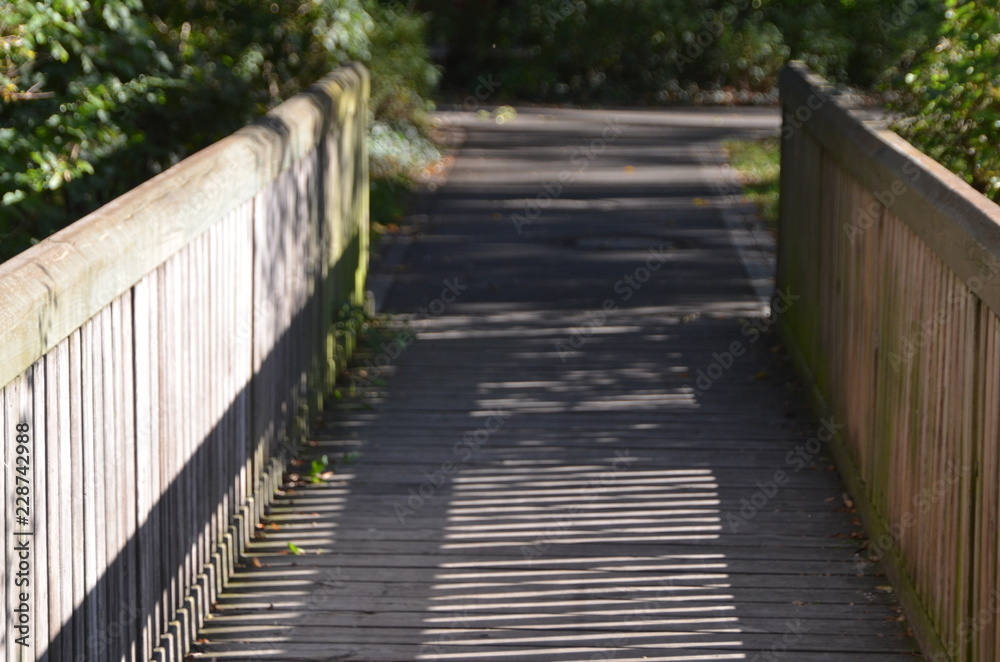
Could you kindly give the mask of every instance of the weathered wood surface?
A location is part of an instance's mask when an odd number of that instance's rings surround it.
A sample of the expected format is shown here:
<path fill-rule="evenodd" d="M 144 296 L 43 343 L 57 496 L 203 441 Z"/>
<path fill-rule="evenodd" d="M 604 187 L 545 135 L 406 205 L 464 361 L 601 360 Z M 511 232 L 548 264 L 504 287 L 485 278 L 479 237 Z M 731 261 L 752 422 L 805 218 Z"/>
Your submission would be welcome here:
<path fill-rule="evenodd" d="M 876 122 L 871 122 L 801 65 L 794 65 L 783 76 L 784 127 L 781 242 L 779 284 L 799 290 L 803 303 L 784 316 L 784 329 L 803 369 L 815 383 L 815 398 L 848 425 L 838 454 L 873 535 L 872 555 L 883 557 L 926 652 L 941 659 L 982 662 L 1000 659 L 1000 622 L 997 618 L 1000 556 L 1000 475 L 998 469 L 1000 360 L 996 349 L 1000 330 L 1000 209 Z"/>
<path fill-rule="evenodd" d="M 469 140 L 397 280 L 387 307 L 410 319 L 420 338 L 377 374 L 354 374 L 361 393 L 326 410 L 326 424 L 314 432 L 315 455 L 328 454 L 335 474 L 321 485 L 284 489 L 199 636 L 195 660 L 760 660 L 900 662 L 913 659 L 914 646 L 878 566 L 865 560 L 856 515 L 848 511 L 825 444 L 814 448 L 816 429 L 771 338 L 743 332 L 742 320 L 760 309 L 719 211 L 741 211 L 739 199 L 721 188 L 715 141 L 748 128 L 775 129 L 772 113 L 610 113 L 538 111 L 502 127 L 459 116 Z M 518 234 L 510 217 L 554 181 L 562 187 L 535 221 Z M 735 344 L 744 351 L 707 389 L 697 378 Z M 582 168 L 571 161 L 575 151 L 594 144 L 608 125 L 621 128 Z M 397 350 L 385 343 L 359 363 L 385 364 Z M 644 274 L 650 247 L 666 246 L 662 266 Z M 628 274 L 644 281 L 627 298 L 614 284 Z M 578 347 L 565 349 L 575 332 L 591 324 Z M 602 321 L 597 313 L 608 298 L 617 305 Z M 461 287 L 450 304 L 447 283 Z M 779 471 L 789 480 L 771 492 Z"/>
<path fill-rule="evenodd" d="M 328 372 L 317 369 L 344 358 L 335 356 L 327 335 L 339 305 L 362 303 L 367 254 L 367 166 L 365 155 L 368 77 L 361 66 L 337 71 L 260 121 L 203 151 L 0 266 L 0 369 L 5 515 L 0 585 L 5 588 L 0 617 L 5 622 L 0 660 L 180 662 L 241 547 L 244 535 L 239 523 L 263 511 L 288 455 L 281 445 L 295 442 L 297 421 L 330 385 Z M 17 606 L 15 532 L 31 530 L 30 647 L 15 644 L 10 610 Z M 15 522 L 15 425 L 31 425 L 31 518 L 27 525 Z"/>

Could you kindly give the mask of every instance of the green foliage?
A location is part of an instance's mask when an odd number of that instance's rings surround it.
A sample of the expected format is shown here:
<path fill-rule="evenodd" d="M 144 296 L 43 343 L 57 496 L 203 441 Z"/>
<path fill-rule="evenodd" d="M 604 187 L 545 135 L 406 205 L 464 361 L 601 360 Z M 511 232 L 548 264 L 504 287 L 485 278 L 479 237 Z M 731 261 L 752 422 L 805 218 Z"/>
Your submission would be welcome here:
<path fill-rule="evenodd" d="M 926 11 L 936 0 L 900 0 L 903 10 L 879 0 L 541 0 L 529 3 L 488 0 L 474 3 L 449 0 L 423 0 L 417 4 L 433 13 L 429 31 L 434 45 L 447 53 L 447 87 L 462 90 L 473 89 L 477 78 L 488 72 L 502 80 L 504 96 L 536 100 L 621 103 L 696 102 L 748 102 L 773 100 L 778 72 L 788 57 L 805 58 L 818 72 L 838 80 L 869 86 L 906 50 L 924 42 Z"/>
<path fill-rule="evenodd" d="M 1000 10 L 994 3 L 975 0 L 949 0 L 936 47 L 917 57 L 908 73 L 900 72 L 896 84 L 902 93 L 895 107 L 906 116 L 894 128 L 931 156 L 967 180 L 971 185 L 996 201 L 1000 201 L 1000 69 Z"/>
<path fill-rule="evenodd" d="M 437 84 L 438 71 L 430 62 L 422 38 L 422 20 L 394 2 L 371 0 L 289 0 L 261 3 L 242 0 L 56 0 L 45 3 L 5 0 L 0 22 L 0 259 L 10 256 L 232 131 L 303 89 L 336 66 L 349 61 L 364 61 L 373 72 L 371 137 L 373 177 L 403 178 L 438 155 L 423 133 L 428 96 Z"/>
<path fill-rule="evenodd" d="M 371 315 L 364 306 L 358 306 L 346 304 L 340 310 L 334 323 L 334 330 L 339 342 L 355 342 L 364 347 L 371 348 L 377 348 L 384 342 L 392 338 L 393 330 L 391 325 L 393 320 L 392 316 L 381 314 Z"/>
<path fill-rule="evenodd" d="M 745 196 L 757 207 L 758 215 L 772 232 L 777 230 L 779 190 L 780 182 L 780 143 L 777 137 L 758 140 L 731 140 L 724 144 L 731 165 L 737 171 Z"/>
<path fill-rule="evenodd" d="M 108 172 L 98 176 L 96 164 L 115 155 L 129 161 L 145 139 L 145 132 L 134 129 L 128 113 L 135 104 L 157 103 L 175 82 L 164 54 L 151 41 L 134 13 L 142 6 L 136 1 L 112 1 L 89 3 L 83 0 L 67 0 L 49 3 L 7 2 L 0 17 L 0 37 L 3 49 L 0 65 L 0 205 L 0 237 L 7 255 L 28 246 L 36 236 L 48 234 L 65 224 L 64 217 L 86 206 L 86 198 L 105 186 Z M 93 181 L 92 191 L 85 193 L 66 185 L 88 175 Z"/>
<path fill-rule="evenodd" d="M 382 56 L 368 59 L 373 81 L 371 105 L 375 118 L 369 137 L 369 155 L 373 180 L 407 180 L 410 175 L 440 158 L 438 149 L 427 137 L 427 113 L 432 107 L 426 99 L 436 90 L 441 72 L 432 65 L 424 42 L 423 19 L 391 6 L 375 5 L 373 9 L 374 27 L 370 39 L 370 50 Z"/>
<path fill-rule="evenodd" d="M 838 83 L 849 84 L 864 89 L 872 89 L 884 78 L 885 72 L 902 60 L 906 60 L 932 43 L 935 30 L 940 21 L 942 0 L 840 0 L 836 2 L 821 0 L 793 0 L 764 3 L 764 11 L 780 31 L 789 47 L 790 57 L 804 61 L 817 72 Z"/>
<path fill-rule="evenodd" d="M 314 484 L 322 482 L 322 474 L 326 472 L 330 463 L 327 455 L 323 455 L 320 459 L 312 460 L 310 465 L 310 469 L 305 479 Z"/>
<path fill-rule="evenodd" d="M 370 206 L 370 214 L 373 219 L 379 219 L 378 224 L 385 224 L 400 223 L 403 219 L 406 209 L 406 197 L 410 191 L 405 179 L 385 178 L 383 179 L 373 179 L 371 183 Z M 389 159 L 393 156 L 390 152 Z"/>

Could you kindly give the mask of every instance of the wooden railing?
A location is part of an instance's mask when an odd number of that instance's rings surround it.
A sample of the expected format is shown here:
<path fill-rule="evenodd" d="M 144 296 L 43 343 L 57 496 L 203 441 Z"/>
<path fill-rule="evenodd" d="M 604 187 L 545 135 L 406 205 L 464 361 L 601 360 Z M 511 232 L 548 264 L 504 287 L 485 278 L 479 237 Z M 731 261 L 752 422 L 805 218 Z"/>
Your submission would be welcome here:
<path fill-rule="evenodd" d="M 869 555 L 881 557 L 928 659 L 988 662 L 1000 659 L 1000 317 L 1000 208 L 851 104 L 801 64 L 792 64 L 781 77 L 783 125 L 778 287 L 800 297 L 781 319 L 786 340 L 812 385 L 817 402 L 845 428 L 833 448 L 871 535 Z"/>
<path fill-rule="evenodd" d="M 196 154 L 0 267 L 0 437 L 3 441 L 5 513 L 0 521 L 3 636 L 0 657 L 7 660 L 102 661 L 180 660 L 281 479 L 288 452 L 345 358 L 333 334 L 334 317 L 343 304 L 361 305 L 368 247 L 366 127 L 369 81 L 363 67 L 344 67 L 247 128 Z"/>

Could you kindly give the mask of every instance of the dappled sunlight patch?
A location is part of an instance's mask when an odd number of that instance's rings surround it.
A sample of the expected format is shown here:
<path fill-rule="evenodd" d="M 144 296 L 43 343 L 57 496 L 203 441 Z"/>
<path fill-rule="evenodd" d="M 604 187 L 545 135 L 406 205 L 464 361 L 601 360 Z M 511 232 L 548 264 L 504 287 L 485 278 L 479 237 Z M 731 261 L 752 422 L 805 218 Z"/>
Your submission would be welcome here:
<path fill-rule="evenodd" d="M 719 539 L 722 530 L 718 482 L 711 470 L 703 468 L 662 468 L 639 454 L 606 451 L 586 462 L 538 463 L 469 468 L 454 477 L 441 550 L 473 555 L 468 562 L 440 563 L 430 592 L 420 660 L 476 659 L 513 660 L 745 659 L 741 630 L 725 554 L 715 553 L 648 554 L 655 543 L 686 544 Z M 615 554 L 614 549 L 636 550 L 634 555 Z"/>

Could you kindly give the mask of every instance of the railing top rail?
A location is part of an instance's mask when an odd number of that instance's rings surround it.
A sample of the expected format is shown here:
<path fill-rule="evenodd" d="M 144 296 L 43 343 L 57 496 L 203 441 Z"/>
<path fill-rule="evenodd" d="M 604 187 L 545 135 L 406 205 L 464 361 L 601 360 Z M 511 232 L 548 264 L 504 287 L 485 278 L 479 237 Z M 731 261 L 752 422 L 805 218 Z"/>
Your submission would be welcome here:
<path fill-rule="evenodd" d="M 3 264 L 0 268 L 0 387 L 6 385 L 95 314 L 236 207 L 251 199 L 258 191 L 314 148 L 336 117 L 354 113 L 357 96 L 340 92 L 353 88 L 368 89 L 368 74 L 362 65 L 349 65 L 332 73 L 301 94 L 280 105 L 261 120 L 200 151 Z"/>
<path fill-rule="evenodd" d="M 1000 314 L 1000 278 L 993 278 L 1000 266 L 1000 208 L 943 166 L 885 127 L 885 122 L 857 105 L 800 62 L 792 62 L 781 72 L 780 87 L 784 116 L 783 132 L 786 137 L 795 131 L 805 130 L 880 199 L 880 204 L 889 209 L 911 227 L 971 289 L 995 312 Z"/>

